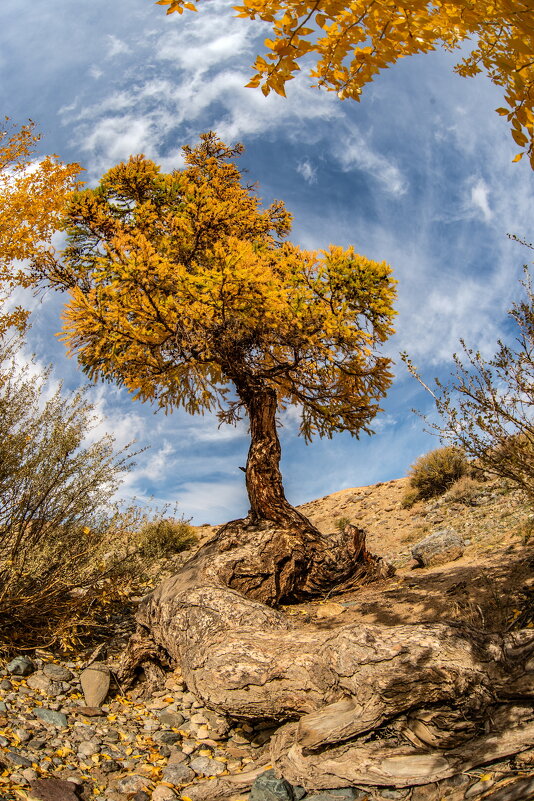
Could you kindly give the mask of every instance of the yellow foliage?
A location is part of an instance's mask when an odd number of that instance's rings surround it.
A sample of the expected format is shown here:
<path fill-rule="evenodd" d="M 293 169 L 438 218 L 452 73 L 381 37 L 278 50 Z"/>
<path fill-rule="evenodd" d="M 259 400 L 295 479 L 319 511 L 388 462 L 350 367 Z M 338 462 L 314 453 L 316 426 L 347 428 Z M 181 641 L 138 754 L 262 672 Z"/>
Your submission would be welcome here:
<path fill-rule="evenodd" d="M 242 147 L 228 148 L 212 133 L 203 135 L 198 148 L 184 148 L 186 168 L 164 175 L 154 163 L 138 155 L 108 171 L 97 188 L 76 193 L 69 204 L 66 226 L 70 241 L 61 264 L 44 263 L 43 273 L 50 284 L 70 289 L 70 301 L 64 312 L 64 338 L 89 376 L 119 382 L 141 400 L 152 400 L 167 410 L 182 405 L 190 414 L 219 408 L 223 419 L 234 419 L 239 404 L 226 400 L 232 382 L 240 399 L 260 386 L 275 391 L 279 405 L 298 404 L 303 409 L 302 432 L 306 437 L 346 430 L 356 433 L 367 428 L 391 380 L 389 361 L 376 351 L 392 332 L 394 284 L 389 266 L 359 255 L 352 249 L 333 246 L 321 253 L 303 250 L 284 240 L 290 228 L 291 216 L 280 201 L 263 210 L 251 187 L 241 185 L 241 173 L 229 159 L 241 152 Z"/>
<path fill-rule="evenodd" d="M 65 165 L 57 161 L 54 155 L 35 161 L 32 156 L 38 138 L 32 122 L 16 130 L 5 119 L 4 130 L 0 130 L 0 304 L 5 302 L 16 287 L 29 287 L 31 279 L 22 262 L 43 253 L 50 248 L 50 238 L 59 225 L 67 194 L 76 186 L 75 178 L 81 169 L 75 164 Z M 23 329 L 28 313 L 18 306 L 13 311 L 0 314 L 0 337 L 10 325 Z"/>
<path fill-rule="evenodd" d="M 299 70 L 299 60 L 311 52 L 315 61 L 310 71 L 315 85 L 337 93 L 341 99 L 351 98 L 359 101 L 362 89 L 379 72 L 406 56 L 429 52 L 439 47 L 452 51 L 469 41 L 474 43 L 471 50 L 454 68 L 461 76 L 469 77 L 485 71 L 494 83 L 503 88 L 507 108 L 497 110 L 506 116 L 520 136 L 514 136 L 516 143 L 528 153 L 534 169 L 534 32 L 532 0 L 407 0 L 402 4 L 385 0 L 242 0 L 242 4 L 234 7 L 238 17 L 264 20 L 272 25 L 271 38 L 266 39 L 266 59 L 259 56 L 254 64 L 255 74 L 248 86 L 260 86 L 264 94 L 274 91 L 283 95 L 285 83 Z M 167 6 L 167 14 L 194 8 L 194 4 L 180 0 L 158 0 L 158 5 Z"/>

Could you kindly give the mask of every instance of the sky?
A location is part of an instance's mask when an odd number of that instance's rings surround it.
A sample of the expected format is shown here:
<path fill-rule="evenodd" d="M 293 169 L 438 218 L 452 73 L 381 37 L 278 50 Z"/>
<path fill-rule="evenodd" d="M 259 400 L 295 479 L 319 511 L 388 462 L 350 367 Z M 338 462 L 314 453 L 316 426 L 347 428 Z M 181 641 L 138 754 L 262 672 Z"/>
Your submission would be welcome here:
<path fill-rule="evenodd" d="M 246 88 L 254 59 L 268 33 L 263 24 L 235 18 L 228 2 L 212 0 L 196 14 L 170 15 L 150 0 L 91 0 L 90 4 L 63 0 L 2 0 L 0 11 L 0 110 L 18 124 L 34 119 L 42 135 L 39 154 L 56 153 L 62 161 L 81 163 L 86 181 L 93 186 L 106 169 L 136 153 L 143 153 L 168 171 L 181 166 L 181 145 L 197 143 L 200 133 L 214 129 L 226 143 L 243 142 L 246 151 L 239 161 L 265 204 L 281 198 L 295 217 L 291 241 L 314 250 L 338 244 L 391 265 L 398 283 L 396 332 L 384 349 L 394 361 L 395 381 L 374 424 L 375 436 L 356 439 L 345 433 L 307 445 L 298 435 L 298 409 L 280 415 L 283 478 L 288 499 L 296 505 L 341 489 L 400 478 L 420 454 L 440 445 L 412 409 L 432 414 L 432 401 L 400 362 L 399 353 L 406 350 L 427 382 L 449 375 L 460 338 L 490 357 L 499 337 L 509 336 L 506 311 L 520 294 L 519 279 L 530 252 L 506 236 L 514 233 L 532 242 L 533 174 L 526 160 L 512 164 L 517 149 L 509 134 L 507 121 L 493 111 L 503 104 L 500 91 L 485 76 L 465 80 L 451 70 L 460 55 L 440 52 L 408 58 L 378 76 L 358 103 L 310 87 L 304 70 L 287 86 L 287 99 Z M 247 423 L 219 427 L 217 419 L 209 415 L 192 417 L 180 409 L 167 416 L 150 405 L 133 402 L 128 393 L 110 385 L 97 385 L 90 391 L 101 420 L 97 432 L 111 431 L 120 447 L 133 439 L 142 452 L 121 487 L 121 498 L 178 505 L 178 512 L 198 524 L 218 524 L 246 514 L 248 507 L 242 470 L 248 447 Z M 43 364 L 53 363 L 55 378 L 72 390 L 86 381 L 58 338 L 63 298 L 50 292 L 35 303 L 27 346 Z"/>

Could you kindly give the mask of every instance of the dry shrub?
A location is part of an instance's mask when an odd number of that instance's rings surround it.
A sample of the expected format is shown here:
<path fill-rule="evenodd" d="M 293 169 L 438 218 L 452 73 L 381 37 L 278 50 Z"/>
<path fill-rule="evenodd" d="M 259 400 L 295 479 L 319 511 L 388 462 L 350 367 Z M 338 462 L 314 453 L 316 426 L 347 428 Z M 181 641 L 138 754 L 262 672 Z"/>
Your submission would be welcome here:
<path fill-rule="evenodd" d="M 446 446 L 432 451 L 418 458 L 415 463 L 411 466 L 409 474 L 409 489 L 405 494 L 402 502 L 406 509 L 418 500 L 424 500 L 444 493 L 459 479 L 466 474 L 468 467 L 468 462 L 462 450 L 454 446 Z"/>
<path fill-rule="evenodd" d="M 113 497 L 124 473 L 132 463 L 132 454 L 126 449 L 117 453 L 110 435 L 88 443 L 85 436 L 97 422 L 85 392 L 63 393 L 61 389 L 50 392 L 49 373 L 30 363 L 23 368 L 18 365 L 20 340 L 0 345 L 0 645 L 18 647 L 73 643 L 82 630 L 87 631 L 103 624 L 108 609 L 125 595 L 125 588 L 135 572 L 127 541 L 138 526 L 138 515 L 134 509 L 123 511 L 114 504 Z"/>
<path fill-rule="evenodd" d="M 150 557 L 159 558 L 185 550 L 197 542 L 197 536 L 187 520 L 160 517 L 145 523 L 141 528 L 136 538 L 136 543 L 141 555 Z"/>
<path fill-rule="evenodd" d="M 464 475 L 454 483 L 446 493 L 446 499 L 451 502 L 462 503 L 466 505 L 473 505 L 481 490 L 480 483 L 468 475 Z"/>

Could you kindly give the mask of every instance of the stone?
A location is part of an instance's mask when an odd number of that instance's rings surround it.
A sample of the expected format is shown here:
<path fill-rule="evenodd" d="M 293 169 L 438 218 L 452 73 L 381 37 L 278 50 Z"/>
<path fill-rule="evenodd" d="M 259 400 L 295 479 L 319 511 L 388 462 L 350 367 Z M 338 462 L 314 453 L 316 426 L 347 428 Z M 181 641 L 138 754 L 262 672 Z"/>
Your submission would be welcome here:
<path fill-rule="evenodd" d="M 346 610 L 342 604 L 334 602 L 327 602 L 329 603 L 322 604 L 317 607 L 315 614 L 316 618 L 321 619 L 325 619 L 337 616 L 345 612 Z"/>
<path fill-rule="evenodd" d="M 54 681 L 69 682 L 73 677 L 73 673 L 68 669 L 61 665 L 53 663 L 48 663 L 43 666 L 43 674 Z"/>
<path fill-rule="evenodd" d="M 63 713 L 42 707 L 36 707 L 32 709 L 34 716 L 58 728 L 66 728 L 68 724 L 66 716 Z"/>
<path fill-rule="evenodd" d="M 165 744 L 172 745 L 181 739 L 181 735 L 177 732 L 169 731 L 165 731 L 161 732 L 157 732 L 154 738 L 157 741 Z"/>
<path fill-rule="evenodd" d="M 108 693 L 110 684 L 110 670 L 104 663 L 95 662 L 80 673 L 80 681 L 87 707 L 100 707 L 103 703 Z"/>
<path fill-rule="evenodd" d="M 6 738 L 2 736 L 0 736 L 0 747 L 7 747 L 9 744 L 9 740 Z"/>
<path fill-rule="evenodd" d="M 166 726 L 172 728 L 180 728 L 185 721 L 185 717 L 178 712 L 173 710 L 164 710 L 159 716 L 159 720 L 161 725 Z"/>
<path fill-rule="evenodd" d="M 354 788 L 337 788 L 335 789 L 328 789 L 306 796 L 306 801 L 358 801 L 361 799 L 368 798 L 368 795 Z"/>
<path fill-rule="evenodd" d="M 189 766 L 197 775 L 202 776 L 210 777 L 218 775 L 224 772 L 226 768 L 225 764 L 217 760 L 202 756 L 198 756 L 190 761 Z"/>
<path fill-rule="evenodd" d="M 93 707 L 83 706 L 81 707 L 76 707 L 72 709 L 72 711 L 80 714 L 86 717 L 99 717 L 104 716 L 105 713 L 98 707 Z"/>
<path fill-rule="evenodd" d="M 402 801 L 410 796 L 411 792 L 410 788 L 398 788 L 396 789 L 384 788 L 379 791 L 379 797 L 388 801 Z"/>
<path fill-rule="evenodd" d="M 174 801 L 177 797 L 172 789 L 164 785 L 157 785 L 153 791 L 151 797 L 152 801 Z"/>
<path fill-rule="evenodd" d="M 32 766 L 32 762 L 28 759 L 17 752 L 12 750 L 9 750 L 2 755 L 2 758 L 6 759 L 9 764 L 20 767 L 28 768 Z"/>
<path fill-rule="evenodd" d="M 4 691 L 8 691 L 12 690 L 13 686 L 11 682 L 7 679 L 3 679 L 0 683 L 0 689 Z"/>
<path fill-rule="evenodd" d="M 465 547 L 465 543 L 462 537 L 455 532 L 454 529 L 442 529 L 431 534 L 413 546 L 411 552 L 413 557 L 421 567 L 427 567 L 440 565 L 460 558 L 463 554 Z"/>
<path fill-rule="evenodd" d="M 27 686 L 32 689 L 40 691 L 48 694 L 53 681 L 42 672 L 38 670 L 38 672 L 32 674 L 27 680 Z"/>
<path fill-rule="evenodd" d="M 17 656 L 5 667 L 10 674 L 17 676 L 27 676 L 34 672 L 35 668 L 34 663 L 28 657 L 22 656 Z"/>
<path fill-rule="evenodd" d="M 91 741 L 82 741 L 78 746 L 78 754 L 84 758 L 90 757 L 94 755 L 99 753 L 100 749 L 99 745 Z"/>
<path fill-rule="evenodd" d="M 189 756 L 179 749 L 175 747 L 171 752 L 169 756 L 168 764 L 172 765 L 179 764 L 183 762 L 187 762 Z"/>
<path fill-rule="evenodd" d="M 294 796 L 291 785 L 282 778 L 277 778 L 273 769 L 270 769 L 257 776 L 252 785 L 249 797 L 249 801 L 293 801 Z"/>
<path fill-rule="evenodd" d="M 54 778 L 39 778 L 30 782 L 30 798 L 38 799 L 38 801 L 79 801 L 76 785 L 72 782 Z"/>
<path fill-rule="evenodd" d="M 100 768 L 101 772 L 105 774 L 109 774 L 121 770 L 121 765 L 116 760 L 112 759 L 108 759 L 100 763 Z"/>
<path fill-rule="evenodd" d="M 293 791 L 294 801 L 300 801 L 306 796 L 307 792 L 305 788 L 301 786 L 297 785 L 298 786 L 293 786 Z"/>
<path fill-rule="evenodd" d="M 146 790 L 150 786 L 151 782 L 147 777 L 136 774 L 131 774 L 120 779 L 117 784 L 117 788 L 118 792 L 129 794 L 134 794 L 138 792 Z"/>
<path fill-rule="evenodd" d="M 195 777 L 195 772 L 184 763 L 176 763 L 174 764 L 168 764 L 164 769 L 162 775 L 162 780 L 175 785 L 180 785 L 192 781 Z"/>

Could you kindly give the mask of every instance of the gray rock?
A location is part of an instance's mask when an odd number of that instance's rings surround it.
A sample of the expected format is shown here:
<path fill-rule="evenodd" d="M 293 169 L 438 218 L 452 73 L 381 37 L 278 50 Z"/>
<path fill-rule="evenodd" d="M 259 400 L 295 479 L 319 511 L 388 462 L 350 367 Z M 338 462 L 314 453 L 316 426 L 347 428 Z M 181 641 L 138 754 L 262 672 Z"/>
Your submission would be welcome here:
<path fill-rule="evenodd" d="M 43 666 L 43 671 L 44 675 L 55 681 L 62 682 L 69 682 L 73 677 L 73 673 L 68 669 L 60 665 L 53 663 L 48 663 Z"/>
<path fill-rule="evenodd" d="M 306 796 L 307 792 L 304 787 L 300 786 L 293 786 L 293 791 L 294 801 L 300 801 Z"/>
<path fill-rule="evenodd" d="M 68 724 L 66 716 L 60 712 L 51 710 L 46 708 L 37 707 L 32 710 L 34 716 L 58 728 L 66 728 Z"/>
<path fill-rule="evenodd" d="M 161 743 L 172 745 L 177 742 L 181 739 L 181 735 L 177 732 L 169 731 L 159 731 L 154 736 L 154 740 Z"/>
<path fill-rule="evenodd" d="M 21 743 L 25 743 L 30 740 L 32 736 L 32 732 L 28 731 L 28 730 L 23 728 L 17 727 L 13 731 L 16 736 Z"/>
<path fill-rule="evenodd" d="M 195 758 L 190 761 L 189 766 L 197 775 L 202 776 L 210 777 L 218 775 L 225 771 L 226 768 L 224 763 L 208 757 L 201 756 Z"/>
<path fill-rule="evenodd" d="M 32 763 L 30 760 L 13 750 L 9 750 L 2 755 L 3 758 L 7 760 L 9 764 L 26 768 L 31 767 Z"/>
<path fill-rule="evenodd" d="M 431 534 L 413 546 L 411 552 L 414 559 L 418 562 L 420 566 L 427 567 L 443 564 L 459 558 L 463 555 L 465 544 L 464 539 L 452 529 L 442 529 Z"/>
<path fill-rule="evenodd" d="M 388 801 L 401 801 L 408 798 L 411 792 L 410 789 L 402 788 L 394 789 L 384 788 L 379 791 L 379 797 Z"/>
<path fill-rule="evenodd" d="M 172 728 L 181 728 L 185 721 L 185 717 L 178 712 L 173 710 L 164 710 L 159 716 L 160 725 L 165 726 Z"/>
<path fill-rule="evenodd" d="M 5 703 L 4 702 L 0 702 L 0 714 L 3 714 L 7 712 L 7 707 Z"/>
<path fill-rule="evenodd" d="M 7 679 L 3 679 L 0 683 L 0 689 L 4 691 L 10 691 L 12 688 L 12 683 Z"/>
<path fill-rule="evenodd" d="M 34 663 L 28 657 L 22 656 L 17 656 L 5 667 L 10 674 L 18 676 L 27 676 L 34 672 L 35 668 Z"/>
<path fill-rule="evenodd" d="M 108 667 L 102 663 L 95 662 L 80 673 L 80 681 L 85 700 L 88 707 L 100 707 L 103 703 L 109 690 L 110 682 L 110 671 Z"/>
<path fill-rule="evenodd" d="M 354 788 L 338 788 L 336 789 L 328 789 L 306 796 L 306 801 L 357 801 L 360 799 L 368 798 L 368 795 Z"/>
<path fill-rule="evenodd" d="M 78 754 L 83 758 L 87 758 L 99 753 L 100 751 L 100 746 L 92 741 L 82 741 L 78 746 L 77 750 Z"/>
<path fill-rule="evenodd" d="M 119 762 L 113 759 L 109 759 L 102 762 L 99 767 L 102 773 L 107 774 L 119 771 L 122 767 Z"/>
<path fill-rule="evenodd" d="M 252 785 L 251 791 L 249 797 L 249 801 L 293 801 L 294 797 L 291 785 L 283 779 L 277 778 L 273 769 L 269 769 L 257 777 Z"/>
<path fill-rule="evenodd" d="M 184 763 L 178 763 L 174 764 L 168 764 L 163 771 L 162 780 L 172 784 L 179 785 L 191 781 L 195 778 L 195 772 Z"/>
<path fill-rule="evenodd" d="M 143 791 L 149 787 L 151 782 L 148 778 L 137 774 L 134 774 L 123 777 L 117 784 L 117 788 L 118 792 L 131 794 Z"/>
<path fill-rule="evenodd" d="M 7 747 L 9 744 L 9 740 L 6 738 L 2 736 L 0 736 L 0 747 Z"/>

